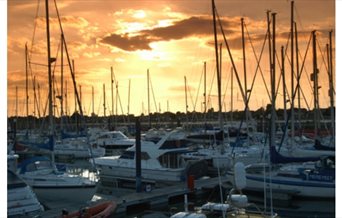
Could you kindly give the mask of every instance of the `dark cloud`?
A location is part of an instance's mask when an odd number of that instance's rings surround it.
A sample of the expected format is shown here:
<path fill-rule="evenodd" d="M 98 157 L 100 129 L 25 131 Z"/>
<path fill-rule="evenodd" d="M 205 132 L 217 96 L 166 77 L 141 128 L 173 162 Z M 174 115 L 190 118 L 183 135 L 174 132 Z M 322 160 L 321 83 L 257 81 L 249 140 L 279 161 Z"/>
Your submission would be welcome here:
<path fill-rule="evenodd" d="M 151 50 L 151 47 L 148 45 L 153 41 L 146 36 L 147 35 L 142 35 L 134 36 L 130 37 L 128 34 L 120 35 L 115 34 L 111 34 L 111 35 L 105 37 L 100 41 L 103 43 L 108 44 L 112 46 L 117 47 L 123 50 L 129 51 L 142 50 Z"/>
<path fill-rule="evenodd" d="M 212 20 L 211 16 L 194 16 L 189 18 L 175 22 L 174 24 L 166 27 L 158 27 L 153 29 L 147 30 L 143 30 L 137 33 L 139 35 L 131 36 L 127 34 L 120 35 L 116 34 L 112 34 L 101 39 L 100 42 L 128 51 L 143 50 L 151 50 L 151 47 L 148 45 L 152 42 L 161 41 L 177 40 L 193 36 L 200 37 L 209 36 L 213 34 Z M 230 19 L 226 18 L 221 20 L 224 31 L 227 34 L 235 33 L 234 28 L 238 27 L 239 24 L 235 18 Z"/>

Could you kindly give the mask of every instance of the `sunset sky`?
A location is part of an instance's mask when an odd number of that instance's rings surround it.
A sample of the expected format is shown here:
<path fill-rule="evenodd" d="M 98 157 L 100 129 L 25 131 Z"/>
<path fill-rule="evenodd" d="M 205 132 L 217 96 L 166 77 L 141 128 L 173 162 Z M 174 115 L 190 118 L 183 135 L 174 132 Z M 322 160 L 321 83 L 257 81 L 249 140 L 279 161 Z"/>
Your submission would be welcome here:
<path fill-rule="evenodd" d="M 172 112 L 185 112 L 184 75 L 188 83 L 188 102 L 189 110 L 203 111 L 203 62 L 207 62 L 207 97 L 208 107 L 218 108 L 215 68 L 215 58 L 211 0 L 170 0 L 166 1 L 148 0 L 101 0 L 56 0 L 60 15 L 70 57 L 74 60 L 77 86 L 82 86 L 82 107 L 85 114 L 92 114 L 92 101 L 91 94 L 93 86 L 95 92 L 94 113 L 102 116 L 104 112 L 103 105 L 103 83 L 106 88 L 106 116 L 115 112 L 115 105 L 112 111 L 111 82 L 111 67 L 113 67 L 118 86 L 121 104 L 117 110 L 117 114 L 128 114 L 129 81 L 131 81 L 130 96 L 130 113 L 137 115 L 142 113 L 147 114 L 147 69 L 149 69 L 151 84 L 151 113 L 158 111 L 164 112 L 168 109 Z M 27 43 L 32 64 L 32 71 L 29 71 L 29 114 L 33 115 L 34 109 L 33 76 L 36 80 L 36 96 L 40 87 L 40 97 L 37 102 L 42 116 L 47 99 L 47 67 L 43 66 L 46 62 L 45 0 L 9 0 L 7 6 L 8 41 L 7 54 L 8 58 L 7 73 L 7 112 L 9 117 L 16 114 L 16 87 L 18 87 L 18 115 L 26 115 L 25 106 L 25 43 Z M 247 29 L 245 29 L 247 68 L 247 83 L 250 88 L 257 64 L 253 49 L 259 58 L 267 29 L 266 20 L 266 11 L 270 10 L 277 13 L 277 54 L 280 60 L 280 48 L 287 45 L 290 28 L 290 0 L 238 0 L 222 1 L 216 0 L 216 7 L 232 52 L 234 61 L 243 85 L 243 72 L 240 18 L 244 18 Z M 320 107 L 329 107 L 328 90 L 329 86 L 326 65 L 326 45 L 328 41 L 329 31 L 333 30 L 333 46 L 335 50 L 335 0 L 296 0 L 295 5 L 295 20 L 297 24 L 300 55 L 304 56 L 312 30 L 317 30 L 317 48 L 320 85 Z M 50 0 L 51 55 L 57 58 L 55 73 L 55 95 L 60 95 L 60 51 L 56 54 L 60 43 L 60 32 L 54 2 Z M 312 71 L 312 49 L 310 44 L 301 83 L 304 94 L 302 98 L 302 108 L 313 108 L 313 98 L 309 78 Z M 230 81 L 231 63 L 227 54 L 227 49 L 223 46 L 222 80 L 223 110 L 229 112 L 231 89 Z M 250 103 L 250 109 L 255 109 L 268 105 L 269 99 L 260 72 L 258 72 Z M 68 114 L 74 113 L 74 98 L 69 68 L 65 65 L 64 72 L 68 87 Z M 269 85 L 269 64 L 268 49 L 266 45 L 260 64 L 267 85 Z M 234 75 L 233 93 L 234 97 L 234 109 L 243 109 L 242 97 Z M 287 89 L 290 93 L 290 45 L 288 42 L 286 68 Z M 282 85 L 277 100 L 277 107 L 283 108 Z M 58 107 L 57 116 L 59 115 L 60 102 L 57 98 L 55 103 Z M 277 64 L 277 81 L 280 70 Z M 217 38 L 222 43 L 222 33 Z M 39 116 L 36 108 L 35 115 Z M 65 57 L 64 64 L 68 63 Z"/>

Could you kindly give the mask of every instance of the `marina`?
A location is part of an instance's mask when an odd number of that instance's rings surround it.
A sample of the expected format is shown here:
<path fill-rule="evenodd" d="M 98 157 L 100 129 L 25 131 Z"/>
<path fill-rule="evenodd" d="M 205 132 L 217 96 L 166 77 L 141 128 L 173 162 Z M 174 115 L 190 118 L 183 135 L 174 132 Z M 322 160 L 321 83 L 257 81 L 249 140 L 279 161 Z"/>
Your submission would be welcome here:
<path fill-rule="evenodd" d="M 285 218 L 308 217 L 323 218 L 336 216 L 336 202 L 335 57 L 335 26 L 334 1 L 316 2 L 306 7 L 304 0 L 290 1 L 230 2 L 210 0 L 198 2 L 166 1 L 167 3 L 143 1 L 130 5 L 120 1 L 98 3 L 57 0 L 19 1 L 8 1 L 9 14 L 7 124 L 7 217 L 59 218 L 88 217 L 95 218 L 114 217 L 145 218 L 150 217 L 171 218 L 190 217 L 205 218 L 218 217 Z M 320 8 L 316 16 L 302 11 L 307 7 Z M 168 105 L 164 111 L 159 101 L 165 101 Z M 23 50 L 25 58 L 15 61 Z M 33 30 L 31 41 L 27 40 Z"/>

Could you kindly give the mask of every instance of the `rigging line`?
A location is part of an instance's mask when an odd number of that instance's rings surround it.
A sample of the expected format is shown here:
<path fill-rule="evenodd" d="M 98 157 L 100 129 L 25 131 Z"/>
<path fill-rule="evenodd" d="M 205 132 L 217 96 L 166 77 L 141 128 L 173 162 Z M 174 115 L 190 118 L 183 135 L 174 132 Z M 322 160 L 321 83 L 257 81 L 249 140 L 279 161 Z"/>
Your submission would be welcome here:
<path fill-rule="evenodd" d="M 223 102 L 225 102 L 226 94 L 227 96 L 227 90 L 230 83 L 230 75 L 229 77 L 230 73 L 229 71 L 228 74 L 228 78 L 226 84 L 225 88 L 226 86 L 223 96 Z M 228 68 L 229 70 L 229 65 Z"/>
<path fill-rule="evenodd" d="M 281 75 L 280 73 L 279 76 L 276 92 L 275 100 L 276 102 L 278 92 L 279 90 L 280 85 L 282 76 Z M 281 68 L 281 64 L 279 60 L 279 58 L 276 52 L 275 56 L 276 55 L 277 62 L 279 67 Z"/>
<path fill-rule="evenodd" d="M 202 67 L 202 70 L 199 83 L 198 85 L 196 98 L 195 102 L 194 111 L 195 111 L 197 104 L 199 93 L 200 87 L 202 82 L 202 78 L 204 73 L 204 69 Z M 193 113 L 191 119 L 191 121 L 194 121 L 195 119 L 195 113 Z"/>
<path fill-rule="evenodd" d="M 212 76 L 211 84 L 208 95 L 207 94 L 208 98 L 208 106 L 210 101 L 211 101 L 210 98 L 212 90 L 215 77 L 215 71 L 216 70 L 212 69 L 212 72 L 214 72 Z M 214 64 L 212 67 L 213 68 L 215 68 Z M 212 105 L 211 106 L 212 108 Z"/>
<path fill-rule="evenodd" d="M 186 88 L 188 93 L 189 93 L 191 102 L 192 104 L 193 110 L 195 110 L 195 107 L 192 95 L 191 96 L 191 92 L 188 85 L 187 86 Z"/>
<path fill-rule="evenodd" d="M 256 76 L 259 68 L 259 70 L 266 89 L 266 91 L 270 100 L 271 100 L 271 97 L 266 83 L 265 79 L 263 75 L 262 69 L 260 68 L 260 64 L 262 56 L 265 46 L 267 38 L 267 33 L 266 31 L 265 37 L 262 48 L 260 53 L 259 60 L 256 55 L 255 49 L 251 40 L 251 38 L 248 30 L 247 27 L 246 23 L 244 23 L 245 28 L 247 33 L 248 38 L 252 48 L 254 56 L 257 61 L 257 66 L 251 86 L 250 90 L 251 90 L 250 94 L 249 95 L 249 99 L 251 94 L 251 93 L 253 89 L 256 78 Z"/>
<path fill-rule="evenodd" d="M 287 134 L 287 131 L 290 118 L 292 115 L 292 110 L 290 110 L 289 115 L 287 118 L 285 125 L 285 131 L 283 131 L 283 133 L 278 150 L 279 153 L 284 141 Z M 301 69 L 299 73 L 298 79 L 299 81 L 302 75 L 303 69 L 305 64 L 306 58 L 309 48 L 312 37 L 311 33 L 310 36 L 310 38 L 308 44 L 304 57 L 302 64 Z M 290 107 L 292 107 L 293 102 L 296 97 L 298 89 L 300 90 L 300 85 L 301 84 L 297 83 L 293 94 L 291 97 L 290 102 Z"/>
<path fill-rule="evenodd" d="M 329 76 L 330 78 L 328 67 L 325 60 L 325 54 L 326 54 L 325 50 L 323 55 L 319 41 L 319 39 L 317 39 L 317 43 L 321 54 L 323 59 L 322 63 L 321 61 L 321 66 L 318 68 L 320 69 L 323 63 L 325 66 L 326 71 L 329 79 Z M 335 92 L 334 88 L 332 86 L 333 92 Z"/>
<path fill-rule="evenodd" d="M 304 100 L 306 104 L 307 109 L 309 112 L 310 108 L 310 107 L 307 100 L 305 96 L 302 88 L 300 86 L 299 89 L 302 94 Z"/>
<path fill-rule="evenodd" d="M 34 86 L 34 83 L 32 77 L 34 77 L 32 73 L 32 67 L 30 62 L 30 58 L 29 54 L 27 54 L 28 56 L 27 55 L 28 60 L 28 64 L 31 78 L 32 86 Z M 35 92 L 34 93 L 34 100 L 37 104 L 38 100 Z M 38 116 L 40 119 L 40 112 L 39 107 L 37 108 L 38 112 Z"/>
<path fill-rule="evenodd" d="M 204 71 L 202 67 L 202 72 L 200 78 L 200 80 L 198 85 L 196 97 L 194 107 L 194 112 L 196 108 L 199 95 L 200 87 L 202 82 L 202 78 L 204 73 Z"/>
<path fill-rule="evenodd" d="M 301 18 L 299 14 L 298 10 L 295 4 L 294 3 L 294 8 L 296 13 L 294 14 L 296 14 L 299 21 L 299 23 L 302 29 L 304 29 L 301 19 Z"/>
<path fill-rule="evenodd" d="M 221 20 L 217 11 L 215 7 L 215 11 L 217 15 L 218 20 L 220 27 L 225 43 L 227 50 L 229 56 L 233 67 L 237 82 L 238 82 L 239 88 L 244 101 L 246 107 L 247 101 L 247 99 L 243 90 L 241 82 L 235 65 L 232 55 L 230 51 L 230 48 L 228 42 L 224 33 L 224 30 L 222 25 Z"/>
<path fill-rule="evenodd" d="M 33 46 L 34 44 L 35 34 L 37 27 L 37 20 L 39 11 L 40 1 L 41 0 L 37 0 L 38 3 L 37 4 L 36 15 L 34 21 L 35 21 L 34 23 L 33 36 L 32 34 L 31 45 L 30 52 L 28 53 L 32 53 Z M 30 59 L 30 54 L 29 57 Z"/>
<path fill-rule="evenodd" d="M 123 109 L 120 96 L 118 87 L 117 88 L 118 92 L 117 95 L 119 102 L 121 110 L 122 115 L 124 115 Z M 118 82 L 117 81 L 117 86 L 118 86 Z M 125 117 L 124 120 L 125 122 Z"/>
<path fill-rule="evenodd" d="M 67 46 L 66 40 L 64 36 L 64 32 L 62 26 L 59 13 L 57 6 L 56 0 L 54 0 L 55 6 L 56 11 L 60 28 L 62 34 L 63 44 L 64 45 L 67 58 L 72 78 L 74 88 L 74 92 L 76 96 L 78 105 L 79 107 L 81 117 L 83 117 L 83 112 L 81 104 L 79 95 L 78 94 L 77 86 L 74 72 L 73 71 L 71 65 L 68 51 Z M 81 119 L 81 122 L 85 121 L 83 120 L 85 119 Z"/>

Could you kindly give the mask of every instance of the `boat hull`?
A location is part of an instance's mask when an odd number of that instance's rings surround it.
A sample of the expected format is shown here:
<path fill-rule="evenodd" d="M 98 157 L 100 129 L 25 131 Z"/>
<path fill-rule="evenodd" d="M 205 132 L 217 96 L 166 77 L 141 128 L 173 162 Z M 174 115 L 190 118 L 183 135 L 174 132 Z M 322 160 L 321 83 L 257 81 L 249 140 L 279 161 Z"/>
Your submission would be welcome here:
<path fill-rule="evenodd" d="M 37 196 L 40 202 L 41 202 L 49 207 L 49 205 L 54 203 L 55 202 L 66 202 L 81 203 L 85 203 L 90 200 L 95 193 L 95 185 L 87 185 L 85 186 L 58 186 L 60 187 L 52 186 L 33 186 L 33 189 Z"/>
<path fill-rule="evenodd" d="M 335 184 L 328 182 L 319 182 L 315 181 L 303 180 L 299 178 L 295 178 L 275 177 L 270 180 L 269 178 L 265 178 L 261 175 L 246 175 L 246 187 L 243 189 L 246 190 L 264 192 L 265 186 L 268 190 L 271 186 L 273 191 L 278 191 L 284 193 L 288 193 L 289 195 L 308 198 L 335 198 Z M 266 180 L 266 186 L 264 183 Z"/>

